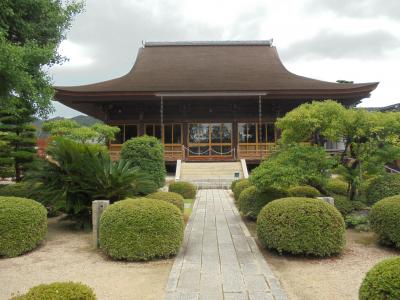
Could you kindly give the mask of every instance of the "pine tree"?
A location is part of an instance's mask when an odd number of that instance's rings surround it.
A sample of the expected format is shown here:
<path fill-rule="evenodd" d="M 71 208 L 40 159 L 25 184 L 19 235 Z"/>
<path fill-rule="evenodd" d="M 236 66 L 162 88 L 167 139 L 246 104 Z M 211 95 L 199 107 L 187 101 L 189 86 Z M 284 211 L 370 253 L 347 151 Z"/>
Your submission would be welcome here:
<path fill-rule="evenodd" d="M 1 140 L 7 143 L 0 152 L 0 165 L 2 165 L 6 168 L 12 164 L 16 180 L 19 181 L 22 179 L 23 173 L 29 163 L 34 160 L 36 153 L 35 147 L 36 143 L 35 133 L 36 129 L 30 124 L 33 120 L 33 111 L 21 102 L 11 108 L 5 107 L 0 108 L 0 132 L 2 136 Z"/>

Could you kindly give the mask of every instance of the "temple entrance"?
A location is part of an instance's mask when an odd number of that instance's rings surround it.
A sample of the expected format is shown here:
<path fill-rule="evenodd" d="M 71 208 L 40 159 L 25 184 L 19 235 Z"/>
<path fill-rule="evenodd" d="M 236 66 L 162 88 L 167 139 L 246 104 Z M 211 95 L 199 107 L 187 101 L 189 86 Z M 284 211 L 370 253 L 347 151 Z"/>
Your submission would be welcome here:
<path fill-rule="evenodd" d="M 211 158 L 230 158 L 234 157 L 234 150 L 232 146 L 232 123 L 197 123 L 197 124 L 188 124 L 188 140 L 187 157 L 192 158 L 206 159 Z"/>

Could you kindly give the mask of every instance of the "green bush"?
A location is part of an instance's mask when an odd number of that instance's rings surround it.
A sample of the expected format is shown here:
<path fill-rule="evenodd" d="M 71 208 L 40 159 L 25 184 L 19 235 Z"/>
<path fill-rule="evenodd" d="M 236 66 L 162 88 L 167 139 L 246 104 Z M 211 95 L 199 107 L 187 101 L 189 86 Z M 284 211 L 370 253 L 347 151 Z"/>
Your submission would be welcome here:
<path fill-rule="evenodd" d="M 256 220 L 259 213 L 264 206 L 270 202 L 276 199 L 287 197 L 289 195 L 285 191 L 272 188 L 266 190 L 262 192 L 258 191 L 255 186 L 251 186 L 241 191 L 238 201 L 238 206 L 243 215 L 253 220 Z"/>
<path fill-rule="evenodd" d="M 373 204 L 382 199 L 388 197 L 400 194 L 400 174 L 392 174 L 388 175 L 382 176 L 376 178 L 371 181 L 367 188 L 366 193 L 368 204 Z"/>
<path fill-rule="evenodd" d="M 9 184 L 8 184 L 4 186 L 0 189 L 0 196 L 9 196 L 26 198 L 33 199 L 37 201 L 40 201 L 39 197 L 37 197 L 36 193 L 32 190 L 32 185 L 25 182 L 19 182 L 21 183 Z"/>
<path fill-rule="evenodd" d="M 356 214 L 358 213 L 355 213 L 348 215 L 345 217 L 345 221 L 347 228 L 353 228 L 359 231 L 369 231 L 370 229 L 369 219 L 368 216 L 364 215 Z"/>
<path fill-rule="evenodd" d="M 97 299 L 92 289 L 86 285 L 81 283 L 69 282 L 55 282 L 50 284 L 42 284 L 34 287 L 29 290 L 26 294 L 19 296 L 14 297 L 9 300 L 95 300 Z"/>
<path fill-rule="evenodd" d="M 240 193 L 245 189 L 251 186 L 252 185 L 248 179 L 239 179 L 234 187 L 233 192 L 235 201 L 238 201 L 239 199 Z"/>
<path fill-rule="evenodd" d="M 392 245 L 396 247 L 396 248 L 400 248 L 400 195 L 397 195 L 383 199 L 377 202 L 372 208 L 369 216 L 372 230 L 378 234 L 380 242 L 386 245 Z"/>
<path fill-rule="evenodd" d="M 348 187 L 348 183 L 347 183 L 344 181 L 337 178 L 333 178 L 329 179 L 326 185 L 326 189 L 330 192 L 337 195 L 347 195 Z"/>
<path fill-rule="evenodd" d="M 234 190 L 235 186 L 240 180 L 241 179 L 237 179 L 237 180 L 232 181 L 230 188 L 232 191 Z"/>
<path fill-rule="evenodd" d="M 351 213 L 354 209 L 353 204 L 347 197 L 348 196 L 338 195 L 332 195 L 332 196 L 334 199 L 334 204 L 335 206 L 343 216 L 345 216 Z"/>
<path fill-rule="evenodd" d="M 281 253 L 302 254 L 322 257 L 340 253 L 344 247 L 345 243 L 345 224 L 343 218 L 335 207 L 321 200 L 317 199 L 291 197 L 276 200 L 269 203 L 262 209 L 257 219 L 257 235 L 262 245 L 269 249 L 274 249 Z"/>
<path fill-rule="evenodd" d="M 124 159 L 130 160 L 134 166 L 137 166 L 145 173 L 149 174 L 158 187 L 162 187 L 165 183 L 166 171 L 164 159 L 164 151 L 162 143 L 156 138 L 144 135 L 146 136 L 137 137 L 129 140 L 124 143 L 121 149 L 121 158 Z"/>
<path fill-rule="evenodd" d="M 295 186 L 289 189 L 288 188 L 288 192 L 291 197 L 301 197 L 314 198 L 320 196 L 320 192 L 315 188 L 311 186 Z"/>
<path fill-rule="evenodd" d="M 197 187 L 193 184 L 188 182 L 178 181 L 179 182 L 174 182 L 169 185 L 169 192 L 174 192 L 179 194 L 185 199 L 193 199 L 196 197 L 196 193 Z"/>
<path fill-rule="evenodd" d="M 159 200 L 162 200 L 170 203 L 174 205 L 179 208 L 183 213 L 184 209 L 184 199 L 180 194 L 173 192 L 166 192 L 160 191 L 151 194 L 145 197 L 147 198 Z"/>
<path fill-rule="evenodd" d="M 44 238 L 47 232 L 47 211 L 41 204 L 33 200 L 29 199 L 14 197 L 4 197 L 0 196 L 0 256 L 10 257 L 14 257 L 34 249 Z"/>
<path fill-rule="evenodd" d="M 368 271 L 361 285 L 359 292 L 359 300 L 396 300 L 400 299 L 400 257 L 397 257 L 384 260 L 376 264 L 372 269 Z"/>
<path fill-rule="evenodd" d="M 110 205 L 101 216 L 99 236 L 100 246 L 106 254 L 115 259 L 121 260 L 138 261 L 143 261 L 158 258 L 166 258 L 177 254 L 181 245 L 183 238 L 183 229 L 184 227 L 182 214 L 177 207 L 164 201 L 144 198 L 122 200 Z"/>
<path fill-rule="evenodd" d="M 367 207 L 365 203 L 361 201 L 355 200 L 356 201 L 352 201 L 352 205 L 354 210 L 361 210 L 366 208 Z"/>

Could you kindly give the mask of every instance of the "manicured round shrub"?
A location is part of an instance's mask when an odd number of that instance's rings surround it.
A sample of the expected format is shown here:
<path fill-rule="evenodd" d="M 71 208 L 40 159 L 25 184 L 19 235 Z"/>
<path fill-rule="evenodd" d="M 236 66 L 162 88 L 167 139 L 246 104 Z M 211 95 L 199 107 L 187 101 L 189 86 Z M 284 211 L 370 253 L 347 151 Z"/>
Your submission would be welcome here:
<path fill-rule="evenodd" d="M 239 199 L 240 193 L 245 189 L 251 186 L 252 185 L 248 179 L 239 179 L 234 187 L 233 192 L 235 201 L 238 201 Z"/>
<path fill-rule="evenodd" d="M 386 245 L 392 245 L 400 249 L 400 195 L 397 195 L 383 199 L 374 204 L 370 212 L 369 216 L 372 230 L 378 234 L 380 242 Z"/>
<path fill-rule="evenodd" d="M 179 194 L 185 199 L 194 199 L 196 195 L 197 188 L 194 184 L 187 182 L 181 181 L 177 181 L 179 182 L 174 182 L 169 185 L 169 192 L 174 192 Z"/>
<path fill-rule="evenodd" d="M 388 197 L 400 194 L 400 174 L 392 174 L 388 175 L 382 176 L 376 178 L 372 180 L 368 186 L 366 193 L 368 204 L 373 204 L 382 199 Z"/>
<path fill-rule="evenodd" d="M 322 257 L 340 253 L 345 245 L 345 224 L 343 218 L 335 207 L 323 201 L 324 200 L 296 197 L 290 197 L 276 200 L 269 203 L 262 209 L 257 219 L 257 235 L 262 245 L 267 248 L 276 250 L 280 253 L 285 253 L 309 255 Z"/>
<path fill-rule="evenodd" d="M 396 300 L 400 299 L 400 257 L 397 257 L 384 260 L 376 264 L 373 268 L 369 270 L 364 279 L 361 285 L 359 292 L 359 300 Z"/>
<path fill-rule="evenodd" d="M 301 197 L 314 198 L 320 196 L 320 192 L 315 188 L 311 186 L 295 186 L 291 188 L 289 188 L 288 192 L 291 197 Z"/>
<path fill-rule="evenodd" d="M 272 188 L 267 189 L 261 192 L 257 190 L 255 186 L 251 186 L 241 191 L 238 202 L 238 206 L 243 215 L 253 220 L 256 220 L 259 213 L 264 206 L 270 202 L 276 199 L 287 197 L 289 195 L 285 191 Z"/>
<path fill-rule="evenodd" d="M 181 245 L 183 238 L 183 229 L 184 227 L 182 214 L 177 207 L 167 202 L 153 199 L 143 198 L 138 198 L 134 199 L 129 199 L 117 202 L 109 206 L 103 214 L 100 220 L 100 225 L 99 236 L 100 246 L 106 254 L 115 259 L 121 260 L 138 261 L 143 261 L 158 258 L 166 258 L 177 254 Z"/>
<path fill-rule="evenodd" d="M 90 287 L 81 283 L 71 282 L 56 282 L 49 284 L 42 284 L 34 287 L 29 290 L 26 294 L 19 296 L 14 297 L 9 300 L 97 300 L 96 296 L 93 291 Z"/>
<path fill-rule="evenodd" d="M 174 205 L 179 208 L 183 213 L 184 209 L 184 199 L 180 194 L 173 192 L 166 192 L 160 191 L 148 195 L 146 198 L 154 199 L 158 200 L 162 200 L 170 203 Z"/>
<path fill-rule="evenodd" d="M 232 181 L 230 188 L 232 191 L 233 191 L 236 184 L 237 183 L 241 180 L 239 179 Z"/>
<path fill-rule="evenodd" d="M 333 195 L 334 200 L 334 204 L 335 206 L 342 215 L 345 216 L 351 213 L 354 209 L 353 203 L 346 197 L 348 196 L 338 195 Z"/>
<path fill-rule="evenodd" d="M 334 194 L 341 195 L 347 195 L 348 185 L 346 182 L 337 178 L 332 178 L 330 179 L 329 179 L 326 185 L 326 189 L 330 192 Z"/>
<path fill-rule="evenodd" d="M 157 138 L 148 136 L 143 136 L 139 137 L 133 138 L 125 142 L 122 147 L 120 154 L 122 159 L 126 159 L 131 161 L 134 166 L 137 166 L 153 180 L 158 187 L 162 187 L 165 183 L 166 172 L 164 160 L 164 151 L 163 146 Z"/>
<path fill-rule="evenodd" d="M 47 210 L 39 203 L 33 200 L 29 199 L 13 197 L 6 197 L 0 196 L 0 256 L 10 257 L 14 257 L 29 251 L 33 249 L 43 240 L 47 233 Z"/>

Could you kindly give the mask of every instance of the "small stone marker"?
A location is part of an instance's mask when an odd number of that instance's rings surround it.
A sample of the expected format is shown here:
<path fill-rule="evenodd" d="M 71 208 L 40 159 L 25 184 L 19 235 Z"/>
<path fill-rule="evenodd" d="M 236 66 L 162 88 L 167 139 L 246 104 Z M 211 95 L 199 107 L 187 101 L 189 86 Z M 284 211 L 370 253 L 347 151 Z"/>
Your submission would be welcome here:
<path fill-rule="evenodd" d="M 316 198 L 324 201 L 332 205 L 334 205 L 334 198 L 330 197 L 318 197 Z"/>
<path fill-rule="evenodd" d="M 109 200 L 96 200 L 92 202 L 92 219 L 93 229 L 92 233 L 93 237 L 93 244 L 94 248 L 98 248 L 99 246 L 99 230 L 100 218 L 105 209 L 109 206 L 110 203 Z"/>

